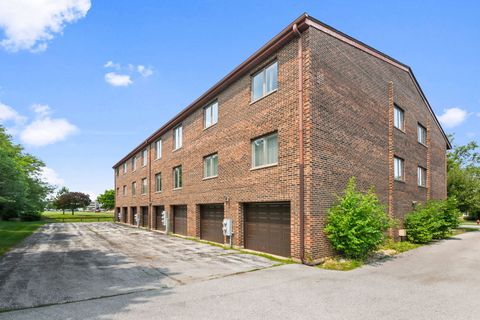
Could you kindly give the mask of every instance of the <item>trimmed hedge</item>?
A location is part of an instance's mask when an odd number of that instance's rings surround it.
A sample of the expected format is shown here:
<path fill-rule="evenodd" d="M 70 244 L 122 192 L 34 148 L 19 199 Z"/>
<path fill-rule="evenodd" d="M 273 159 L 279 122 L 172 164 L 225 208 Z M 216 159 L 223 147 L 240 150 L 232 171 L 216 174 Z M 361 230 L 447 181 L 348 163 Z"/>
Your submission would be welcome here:
<path fill-rule="evenodd" d="M 425 204 L 417 205 L 413 211 L 406 216 L 405 221 L 405 227 L 407 231 L 407 237 L 409 241 L 416 243 L 427 243 L 435 239 L 445 239 L 453 229 L 458 227 L 460 223 L 460 218 L 461 214 L 457 207 L 456 199 L 452 198 L 444 200 L 431 200 L 426 202 Z"/>
<path fill-rule="evenodd" d="M 327 220 L 327 224 L 324 230 L 333 247 L 348 258 L 360 259 L 364 258 L 370 253 L 378 248 L 384 241 L 386 237 L 385 233 L 391 225 L 391 221 L 388 217 L 385 211 L 385 207 L 381 204 L 373 189 L 366 193 L 362 193 L 356 190 L 356 183 L 355 178 L 351 178 L 347 185 L 342 197 L 339 197 L 332 207 L 328 211 Z"/>

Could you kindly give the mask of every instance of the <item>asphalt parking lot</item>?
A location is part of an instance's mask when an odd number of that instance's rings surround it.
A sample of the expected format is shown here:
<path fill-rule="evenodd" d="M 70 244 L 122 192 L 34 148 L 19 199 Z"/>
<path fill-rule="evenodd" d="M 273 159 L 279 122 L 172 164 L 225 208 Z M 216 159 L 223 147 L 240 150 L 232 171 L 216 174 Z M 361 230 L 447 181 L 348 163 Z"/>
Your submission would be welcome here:
<path fill-rule="evenodd" d="M 330 271 L 298 264 L 289 264 L 273 267 L 269 260 L 187 240 L 155 234 L 151 232 L 106 223 L 89 224 L 49 225 L 29 239 L 0 261 L 0 302 L 23 307 L 19 310 L 0 313 L 0 320 L 30 320 L 99 319 L 103 320 L 196 319 L 307 319 L 349 320 L 366 319 L 399 320 L 415 319 L 420 320 L 478 320 L 480 315 L 477 308 L 480 279 L 480 231 L 473 231 L 427 245 L 386 260 L 377 262 L 348 272 Z M 28 306 L 51 301 L 51 305 Z"/>
<path fill-rule="evenodd" d="M 13 250 L 0 259 L 0 309 L 22 308 L 102 298 L 162 288 L 166 290 L 172 287 L 273 266 L 274 262 L 264 258 L 193 241 L 110 223 L 58 223 L 46 225 Z"/>

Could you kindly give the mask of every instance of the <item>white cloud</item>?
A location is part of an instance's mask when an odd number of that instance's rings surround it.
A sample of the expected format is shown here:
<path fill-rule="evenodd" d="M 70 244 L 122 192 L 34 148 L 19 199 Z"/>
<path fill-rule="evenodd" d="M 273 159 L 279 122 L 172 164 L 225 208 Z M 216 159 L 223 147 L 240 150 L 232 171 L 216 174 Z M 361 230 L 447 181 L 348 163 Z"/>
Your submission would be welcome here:
<path fill-rule="evenodd" d="M 34 146 L 43 146 L 65 140 L 70 135 L 74 133 L 78 130 L 76 126 L 72 124 L 66 119 L 52 119 L 48 117 L 41 118 L 34 121 L 25 127 L 20 134 L 20 139 L 26 144 Z"/>
<path fill-rule="evenodd" d="M 144 77 L 148 77 L 152 75 L 153 74 L 153 70 L 142 65 L 138 65 L 137 67 L 137 71 Z"/>
<path fill-rule="evenodd" d="M 113 69 L 118 72 L 109 72 L 105 74 L 105 81 L 113 86 L 130 86 L 133 82 L 132 78 L 138 73 L 145 78 L 151 76 L 154 72 L 152 68 L 141 65 L 128 64 L 123 66 L 121 64 L 113 62 L 111 59 L 104 64 L 105 68 Z"/>
<path fill-rule="evenodd" d="M 45 117 L 51 114 L 51 110 L 49 106 L 47 105 L 39 104 L 35 104 L 31 106 L 31 108 L 37 115 L 41 117 Z"/>
<path fill-rule="evenodd" d="M 111 85 L 114 86 L 128 86 L 132 84 L 133 83 L 129 75 L 119 74 L 114 72 L 110 72 L 105 74 L 105 81 Z"/>
<path fill-rule="evenodd" d="M 90 0 L 0 0 L 0 26 L 4 31 L 5 38 L 0 40 L 0 45 L 5 49 L 9 51 L 14 52 L 21 50 L 29 50 L 33 52 L 43 51 L 47 48 L 48 42 L 52 40 L 56 34 L 61 34 L 65 26 L 78 20 L 85 17 L 91 6 Z"/>
<path fill-rule="evenodd" d="M 42 180 L 52 185 L 57 185 L 55 186 L 64 185 L 64 181 L 58 174 L 54 169 L 47 167 L 43 167 L 40 173 L 40 176 Z"/>
<path fill-rule="evenodd" d="M 455 107 L 453 108 L 445 109 L 443 114 L 438 117 L 439 120 L 444 127 L 449 128 L 453 128 L 461 124 L 466 118 L 468 114 L 465 110 Z"/>
<path fill-rule="evenodd" d="M 18 124 L 23 122 L 27 119 L 26 118 L 22 116 L 15 110 L 9 106 L 4 104 L 0 102 L 0 123 L 4 123 L 8 121 L 12 121 Z"/>
<path fill-rule="evenodd" d="M 106 62 L 104 66 L 106 68 L 113 68 L 118 70 L 120 69 L 120 65 L 118 63 L 114 63 L 114 62 L 110 60 Z"/>

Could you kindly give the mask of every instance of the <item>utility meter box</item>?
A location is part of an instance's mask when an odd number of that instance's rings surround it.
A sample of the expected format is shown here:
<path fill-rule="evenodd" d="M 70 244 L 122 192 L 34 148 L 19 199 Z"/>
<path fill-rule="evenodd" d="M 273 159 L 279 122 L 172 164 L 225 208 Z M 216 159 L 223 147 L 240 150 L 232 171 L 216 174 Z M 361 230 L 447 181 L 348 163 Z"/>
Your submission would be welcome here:
<path fill-rule="evenodd" d="M 140 218 L 139 213 L 136 213 L 134 217 L 135 222 L 137 226 L 138 227 L 140 223 Z"/>
<path fill-rule="evenodd" d="M 222 230 L 224 235 L 230 237 L 233 235 L 233 230 L 232 219 L 224 218 L 222 224 Z"/>
<path fill-rule="evenodd" d="M 169 219 L 167 211 L 163 210 L 161 213 L 161 219 L 162 223 L 165 227 L 165 231 L 168 235 L 169 231 Z"/>

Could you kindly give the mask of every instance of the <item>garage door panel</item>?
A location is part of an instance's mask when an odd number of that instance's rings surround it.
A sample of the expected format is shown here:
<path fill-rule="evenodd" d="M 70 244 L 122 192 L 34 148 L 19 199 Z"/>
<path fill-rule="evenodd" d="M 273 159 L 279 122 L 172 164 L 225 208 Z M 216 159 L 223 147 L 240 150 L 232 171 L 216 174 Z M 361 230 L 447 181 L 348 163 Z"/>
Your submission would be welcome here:
<path fill-rule="evenodd" d="M 173 207 L 174 220 L 173 227 L 173 232 L 177 234 L 183 235 L 187 235 L 187 206 L 185 205 L 177 205 Z"/>
<path fill-rule="evenodd" d="M 219 243 L 224 243 L 224 238 L 222 230 L 222 223 L 224 216 L 224 208 L 223 204 L 211 204 L 207 205 L 200 205 L 200 229 L 201 239 L 202 239 Z"/>
<path fill-rule="evenodd" d="M 250 203 L 245 205 L 245 246 L 249 249 L 266 252 L 283 256 L 290 256 L 290 204 L 285 202 L 280 203 Z"/>

